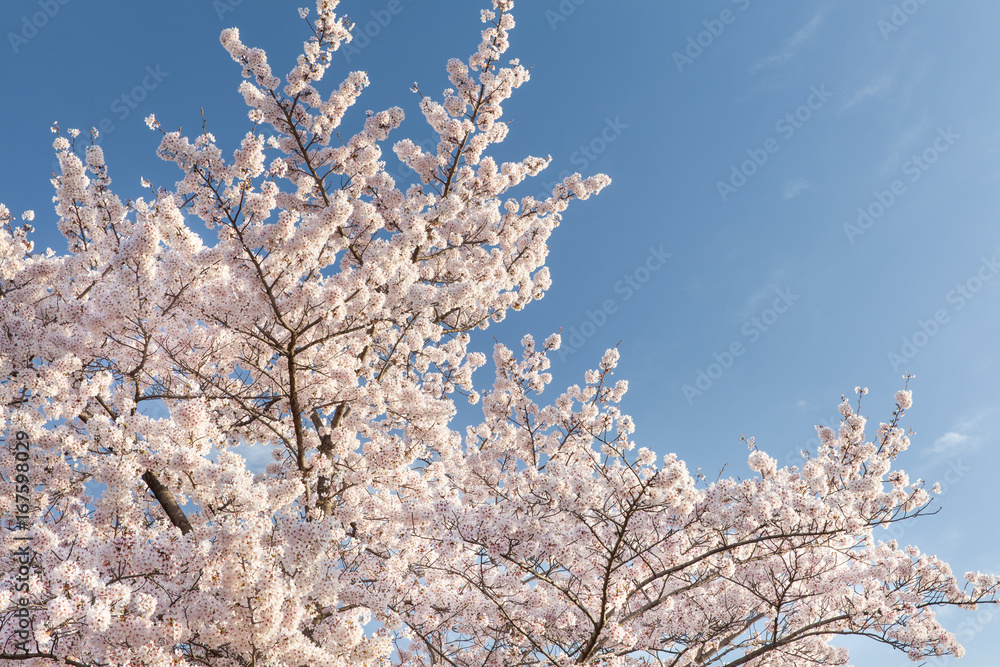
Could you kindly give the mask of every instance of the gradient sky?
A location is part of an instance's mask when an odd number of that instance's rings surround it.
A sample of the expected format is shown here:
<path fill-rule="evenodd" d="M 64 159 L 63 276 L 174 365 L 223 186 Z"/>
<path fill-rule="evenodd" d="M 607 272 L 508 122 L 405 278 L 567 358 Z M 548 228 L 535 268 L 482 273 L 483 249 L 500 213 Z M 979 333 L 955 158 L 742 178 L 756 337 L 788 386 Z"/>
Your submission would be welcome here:
<path fill-rule="evenodd" d="M 841 394 L 869 386 L 861 411 L 876 425 L 889 418 L 904 372 L 913 373 L 914 405 L 903 422 L 916 432 L 900 464 L 913 477 L 942 482 L 941 513 L 907 526 L 900 540 L 947 559 L 959 575 L 968 570 L 1000 571 L 1000 533 L 997 529 L 1000 405 L 998 338 L 1000 273 L 998 85 L 1000 4 L 983 0 L 863 0 L 841 2 L 520 0 L 509 55 L 532 67 L 532 80 L 504 107 L 512 129 L 497 158 L 553 155 L 553 164 L 521 194 L 548 191 L 562 171 L 607 172 L 614 181 L 599 197 L 571 206 L 553 237 L 549 262 L 555 284 L 544 299 L 480 335 L 474 347 L 489 352 L 494 337 L 514 347 L 525 332 L 541 339 L 560 328 L 569 353 L 554 361 L 555 389 L 579 382 L 607 348 L 621 342 L 618 375 L 631 381 L 624 408 L 637 420 L 636 441 L 661 453 L 675 452 L 710 478 L 728 461 L 727 474 L 746 475 L 744 433 L 785 464 L 816 443 L 814 425 L 835 422 Z M 277 74 L 288 70 L 305 34 L 294 3 L 257 0 L 174 0 L 170 3 L 66 0 L 5 0 L 0 6 L 0 121 L 0 200 L 15 213 L 35 209 L 36 248 L 66 251 L 51 208 L 52 123 L 84 129 L 105 123 L 103 145 L 116 191 L 123 198 L 141 196 L 140 177 L 171 185 L 180 174 L 154 157 L 159 138 L 141 120 L 153 112 L 165 127 L 198 134 L 201 108 L 227 154 L 248 128 L 237 67 L 218 43 L 220 29 L 238 25 L 244 44 L 265 47 Z M 331 87 L 352 69 L 367 70 L 373 83 L 344 123 L 352 133 L 366 110 L 401 105 L 409 119 L 391 139 L 429 140 L 411 84 L 437 97 L 448 84 L 443 66 L 449 57 L 466 57 L 478 44 L 480 3 L 437 0 L 345 0 L 340 6 L 363 35 L 327 75 Z M 968 650 L 963 667 L 996 667 L 993 635 L 1000 627 L 987 611 L 942 614 Z M 891 667 L 913 664 L 887 649 L 858 648 L 853 663 Z M 409 178 L 387 149 L 390 171 Z"/>

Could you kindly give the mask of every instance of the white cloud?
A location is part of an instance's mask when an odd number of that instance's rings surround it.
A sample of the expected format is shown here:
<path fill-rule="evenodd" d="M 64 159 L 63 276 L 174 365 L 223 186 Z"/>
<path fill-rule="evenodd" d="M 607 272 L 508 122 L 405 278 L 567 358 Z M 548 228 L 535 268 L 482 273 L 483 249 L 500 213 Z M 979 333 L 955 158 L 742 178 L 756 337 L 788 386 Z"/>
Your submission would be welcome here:
<path fill-rule="evenodd" d="M 933 127 L 926 119 L 921 119 L 896 135 L 896 139 L 888 146 L 886 158 L 879 170 L 880 174 L 885 175 L 892 173 L 898 173 L 907 157 L 907 153 L 913 150 L 917 145 L 918 140 L 925 139 Z"/>
<path fill-rule="evenodd" d="M 844 104 L 841 109 L 842 112 L 858 104 L 868 98 L 879 95 L 888 90 L 891 86 L 892 82 L 890 76 L 884 76 L 877 81 L 871 83 L 856 91 Z"/>
<path fill-rule="evenodd" d="M 790 48 L 797 48 L 810 39 L 811 39 L 823 22 L 829 12 L 830 6 L 828 5 L 815 14 L 812 19 L 808 22 L 794 35 L 787 41 Z"/>
<path fill-rule="evenodd" d="M 804 191 L 813 189 L 810 183 L 804 177 L 799 177 L 785 183 L 782 198 L 785 200 L 789 200 L 798 196 Z"/>
<path fill-rule="evenodd" d="M 970 441 L 970 437 L 966 435 L 953 431 L 949 431 L 940 437 L 936 439 L 932 446 L 932 450 L 938 454 L 949 454 L 957 450 Z"/>
<path fill-rule="evenodd" d="M 783 65 L 794 57 L 802 46 L 812 38 L 821 26 L 830 10 L 830 6 L 828 5 L 821 9 L 791 37 L 785 43 L 785 47 L 782 52 L 769 56 L 751 66 L 751 73 L 755 73 L 759 70 Z"/>
<path fill-rule="evenodd" d="M 736 313 L 737 321 L 744 322 L 754 316 L 759 316 L 760 312 L 771 305 L 778 297 L 777 290 L 787 290 L 789 286 L 788 282 L 785 278 L 785 270 L 775 270 L 771 272 L 771 280 L 747 297 Z"/>
<path fill-rule="evenodd" d="M 946 432 L 936 439 L 926 451 L 935 456 L 943 457 L 952 456 L 958 453 L 977 449 L 983 441 L 990 429 L 982 423 L 998 411 L 993 408 L 985 408 L 960 419 L 949 428 Z"/>

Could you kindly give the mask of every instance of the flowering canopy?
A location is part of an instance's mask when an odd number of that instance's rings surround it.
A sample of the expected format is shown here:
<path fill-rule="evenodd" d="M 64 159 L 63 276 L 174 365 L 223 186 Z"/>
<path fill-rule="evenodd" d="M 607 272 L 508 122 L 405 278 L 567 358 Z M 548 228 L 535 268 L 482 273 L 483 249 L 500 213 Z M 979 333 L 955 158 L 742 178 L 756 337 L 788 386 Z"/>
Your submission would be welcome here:
<path fill-rule="evenodd" d="M 541 297 L 549 286 L 546 243 L 571 200 L 588 198 L 610 183 L 606 175 L 567 177 L 545 200 L 508 194 L 550 162 L 536 157 L 499 164 L 486 152 L 508 134 L 501 105 L 529 76 L 517 60 L 501 63 L 513 24 L 511 0 L 493 0 L 476 54 L 447 64 L 450 86 L 439 101 L 421 96 L 420 109 L 439 141 L 431 152 L 404 138 L 391 147 L 417 177 L 404 191 L 386 170 L 381 148 L 405 118 L 399 107 L 369 114 L 360 131 L 343 141 L 338 131 L 369 79 L 354 71 L 326 96 L 317 88 L 336 49 L 352 37 L 333 0 L 318 0 L 304 51 L 284 81 L 273 75 L 263 50 L 244 46 L 236 29 L 223 30 L 221 43 L 241 68 L 252 128 L 228 159 L 207 130 L 193 140 L 146 119 L 163 136 L 157 153 L 184 174 L 175 186 L 126 203 L 115 195 L 100 146 L 77 147 L 78 131 L 54 129 L 61 174 L 54 179 L 59 229 L 69 242 L 68 255 L 34 254 L 28 232 L 0 205 L 0 417 L 8 447 L 0 453 L 0 509 L 29 531 L 4 530 L 0 591 L 0 657 L 5 664 L 140 665 L 748 665 L 845 664 L 847 652 L 830 644 L 837 635 L 863 635 L 919 658 L 963 651 L 933 616 L 936 607 L 995 601 L 998 578 L 970 572 L 962 589 L 946 564 L 913 548 L 875 541 L 874 530 L 921 515 L 929 500 L 923 486 L 890 465 L 909 443 L 898 422 L 912 397 L 901 390 L 892 419 L 866 441 L 865 420 L 845 401 L 840 432 L 821 428 L 822 447 L 799 468 L 782 468 L 750 442 L 752 478 L 701 484 L 673 454 L 662 459 L 628 440 L 634 425 L 617 407 L 628 385 L 611 379 L 619 354 L 610 349 L 597 368 L 546 406 L 535 401 L 550 382 L 548 354 L 561 345 L 556 334 L 539 347 L 526 335 L 520 356 L 497 344 L 495 383 L 480 396 L 471 376 L 487 359 L 468 350 L 470 334 Z M 484 420 L 461 433 L 452 429 L 455 393 L 482 404 Z M 268 448 L 274 461 L 255 475 L 233 447 Z M 190 226 L 197 221 L 218 235 L 210 246 Z M 159 403 L 170 413 L 159 419 L 148 408 Z"/>

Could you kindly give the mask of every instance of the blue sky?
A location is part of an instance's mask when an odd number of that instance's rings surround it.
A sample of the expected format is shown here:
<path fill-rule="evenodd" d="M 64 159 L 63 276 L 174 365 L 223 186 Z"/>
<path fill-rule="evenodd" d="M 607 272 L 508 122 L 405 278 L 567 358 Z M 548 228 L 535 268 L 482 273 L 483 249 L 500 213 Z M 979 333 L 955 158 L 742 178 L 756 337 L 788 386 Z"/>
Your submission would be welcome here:
<path fill-rule="evenodd" d="M 554 362 L 555 387 L 577 383 L 607 348 L 621 341 L 619 375 L 631 381 L 624 407 L 637 419 L 637 441 L 662 453 L 675 452 L 711 477 L 728 461 L 727 473 L 745 474 L 743 433 L 786 464 L 815 442 L 814 424 L 835 422 L 839 398 L 858 385 L 870 387 L 862 411 L 875 424 L 888 418 L 903 372 L 913 373 L 914 404 L 904 423 L 917 431 L 901 465 L 912 475 L 945 485 L 940 514 L 908 527 L 902 539 L 948 560 L 956 570 L 1000 570 L 994 475 L 999 468 L 1000 389 L 997 385 L 1000 284 L 998 66 L 1000 5 L 982 0 L 951 3 L 935 0 L 780 3 L 751 0 L 677 1 L 521 0 L 510 54 L 532 68 L 532 79 L 504 108 L 512 130 L 498 158 L 552 154 L 554 163 L 530 187 L 539 193 L 563 171 L 610 174 L 614 183 L 598 197 L 571 207 L 551 243 L 553 286 L 546 298 L 478 337 L 476 349 L 489 350 L 494 336 L 512 346 L 528 331 L 539 339 L 561 328 L 569 352 Z M 87 3 L 77 0 L 9 0 L 0 5 L 0 90 L 4 91 L 0 145 L 0 199 L 13 211 L 36 210 L 36 247 L 65 251 L 51 208 L 52 122 L 82 129 L 106 124 L 102 142 L 118 194 L 138 197 L 140 176 L 170 184 L 179 176 L 153 155 L 158 141 L 141 120 L 153 112 L 165 127 L 198 132 L 201 107 L 221 145 L 231 151 L 247 128 L 238 69 L 218 43 L 219 30 L 238 25 L 244 43 L 266 48 L 277 71 L 286 72 L 304 35 L 295 4 L 245 0 Z M 409 85 L 439 96 L 448 57 L 466 57 L 479 41 L 478 2 L 415 0 L 371 0 L 345 0 L 340 9 L 374 36 L 360 38 L 328 75 L 331 86 L 352 69 L 368 70 L 372 83 L 346 124 L 358 123 L 365 110 L 401 105 L 409 119 L 395 138 L 430 139 Z M 968 651 L 966 667 L 996 665 L 986 637 L 1000 626 L 982 612 L 950 617 Z M 855 664 L 910 665 L 902 655 L 869 649 L 856 653 Z"/>

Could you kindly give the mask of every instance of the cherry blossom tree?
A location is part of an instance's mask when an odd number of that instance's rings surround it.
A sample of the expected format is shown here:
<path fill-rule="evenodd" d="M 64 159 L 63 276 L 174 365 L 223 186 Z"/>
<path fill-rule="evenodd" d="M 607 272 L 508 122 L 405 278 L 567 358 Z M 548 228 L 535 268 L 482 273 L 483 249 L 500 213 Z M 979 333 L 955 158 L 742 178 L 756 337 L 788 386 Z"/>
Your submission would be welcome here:
<path fill-rule="evenodd" d="M 0 585 L 0 663 L 14 665 L 571 665 L 841 665 L 849 658 L 835 638 L 862 635 L 914 658 L 963 652 L 935 617 L 935 609 L 996 602 L 998 577 L 969 572 L 962 587 L 947 564 L 912 547 L 877 540 L 880 529 L 927 512 L 925 486 L 891 465 L 910 442 L 898 422 L 912 402 L 908 389 L 896 393 L 896 412 L 867 439 L 865 419 L 845 400 L 840 430 L 820 429 L 822 446 L 798 467 L 780 467 L 749 440 L 752 479 L 706 481 L 691 475 L 682 461 L 634 446 L 632 421 L 617 408 L 628 384 L 612 380 L 617 350 L 548 405 L 536 402 L 551 381 L 548 355 L 561 345 L 556 334 L 539 346 L 526 335 L 519 354 L 497 344 L 493 387 L 480 395 L 472 379 L 486 357 L 469 351 L 471 336 L 542 296 L 551 282 L 545 266 L 548 240 L 571 200 L 588 198 L 611 182 L 605 175 L 567 177 L 545 200 L 511 194 L 550 163 L 536 156 L 499 164 L 487 152 L 508 135 L 501 105 L 529 76 L 516 59 L 505 62 L 513 1 L 493 0 L 478 49 L 468 60 L 447 63 L 450 86 L 438 100 L 421 95 L 419 109 L 439 140 L 433 152 L 400 138 L 391 149 L 415 174 L 412 184 L 399 184 L 387 173 L 382 148 L 405 118 L 400 107 L 370 114 L 346 141 L 338 132 L 369 79 L 355 71 L 325 95 L 318 87 L 338 48 L 351 40 L 350 24 L 335 14 L 337 0 L 318 0 L 314 12 L 300 11 L 313 32 L 284 81 L 273 75 L 263 50 L 244 46 L 236 29 L 223 30 L 220 42 L 240 66 L 251 128 L 229 158 L 206 129 L 193 140 L 146 119 L 163 136 L 157 153 L 183 174 L 176 185 L 124 203 L 114 192 L 100 146 L 54 126 L 61 174 L 53 178 L 59 229 L 68 241 L 68 255 L 32 253 L 31 227 L 0 206 L 0 420 L 8 447 L 0 449 L 0 509 L 8 520 Z M 457 398 L 482 405 L 483 420 L 461 433 L 454 426 Z M 236 449 L 263 448 L 274 458 L 264 471 L 253 472 Z M 212 229 L 218 240 L 208 246 L 191 225 Z"/>

